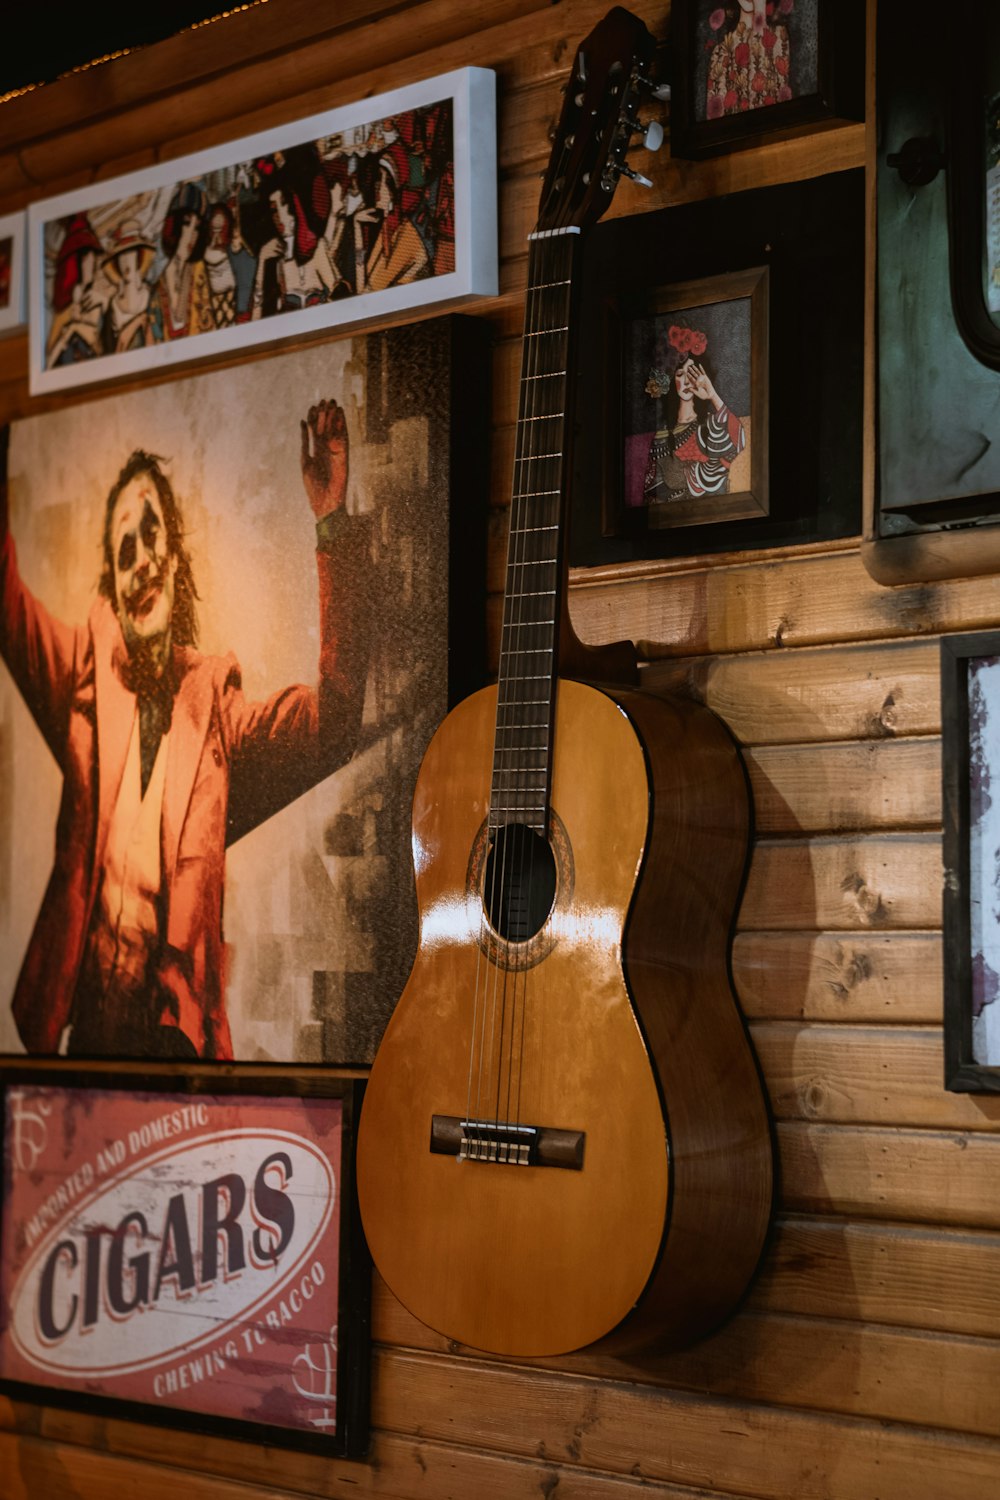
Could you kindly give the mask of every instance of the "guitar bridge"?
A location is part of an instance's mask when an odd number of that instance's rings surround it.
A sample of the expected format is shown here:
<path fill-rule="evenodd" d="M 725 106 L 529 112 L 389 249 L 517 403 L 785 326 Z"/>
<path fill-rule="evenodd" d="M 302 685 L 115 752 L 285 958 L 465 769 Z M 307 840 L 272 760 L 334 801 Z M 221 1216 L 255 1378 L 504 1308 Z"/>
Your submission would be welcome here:
<path fill-rule="evenodd" d="M 461 1161 L 489 1162 L 499 1164 L 550 1167 L 572 1170 L 582 1170 L 585 1132 L 551 1127 L 516 1124 L 508 1121 L 463 1119 L 459 1117 L 435 1115 L 432 1119 L 430 1149 L 432 1153 L 455 1156 Z"/>

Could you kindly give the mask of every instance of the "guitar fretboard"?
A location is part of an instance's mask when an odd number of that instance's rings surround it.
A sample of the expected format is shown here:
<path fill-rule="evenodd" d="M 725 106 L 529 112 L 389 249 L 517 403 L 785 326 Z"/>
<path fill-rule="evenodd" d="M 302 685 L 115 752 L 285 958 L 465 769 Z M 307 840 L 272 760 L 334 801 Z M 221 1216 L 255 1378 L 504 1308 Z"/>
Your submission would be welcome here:
<path fill-rule="evenodd" d="M 498 681 L 498 704 L 489 821 L 491 830 L 511 822 L 522 822 L 544 836 L 547 831 L 562 555 L 562 528 L 573 272 L 577 234 L 554 233 L 531 240 L 505 592 Z"/>

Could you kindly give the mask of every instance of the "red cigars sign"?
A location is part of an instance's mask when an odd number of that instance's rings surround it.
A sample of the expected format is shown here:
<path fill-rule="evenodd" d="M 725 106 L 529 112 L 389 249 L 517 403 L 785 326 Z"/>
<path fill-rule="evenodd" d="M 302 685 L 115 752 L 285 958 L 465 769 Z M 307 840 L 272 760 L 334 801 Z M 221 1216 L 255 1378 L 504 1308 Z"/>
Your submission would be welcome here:
<path fill-rule="evenodd" d="M 200 1098 L 164 1093 L 17 1084 L 5 1093 L 3 1202 L 0 1234 L 0 1378 L 313 1432 L 336 1432 L 342 1100 L 217 1095 Z"/>

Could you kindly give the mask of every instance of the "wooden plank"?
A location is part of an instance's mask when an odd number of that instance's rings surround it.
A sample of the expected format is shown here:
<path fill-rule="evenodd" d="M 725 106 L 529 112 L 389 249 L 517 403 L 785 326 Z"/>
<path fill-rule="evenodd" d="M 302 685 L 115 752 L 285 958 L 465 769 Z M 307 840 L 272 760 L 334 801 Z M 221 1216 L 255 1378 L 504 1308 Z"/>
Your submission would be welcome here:
<path fill-rule="evenodd" d="M 776 1128 L 782 1172 L 782 1208 L 789 1212 L 901 1221 L 976 1229 L 1000 1229 L 1000 1196 L 995 1189 L 1000 1171 L 1000 1141 L 996 1136 L 778 1121 Z"/>
<path fill-rule="evenodd" d="M 759 1274 L 745 1307 L 750 1310 L 884 1325 L 994 1340 L 1000 1328 L 1000 1232 L 934 1229 L 884 1223 L 781 1216 L 776 1221 Z M 410 1315 L 376 1273 L 373 1284 L 373 1336 L 382 1343 L 444 1353 L 455 1351 L 455 1346 Z M 593 1354 L 595 1372 L 605 1375 L 635 1373 L 625 1362 Z M 566 1358 L 528 1363 L 563 1369 Z"/>
<path fill-rule="evenodd" d="M 759 649 L 932 635 L 995 625 L 998 610 L 993 577 L 970 578 L 888 589 L 874 582 L 863 566 L 856 544 L 754 564 L 745 553 L 734 558 L 693 559 L 683 566 L 644 564 L 617 569 L 574 569 L 570 578 L 573 621 L 584 640 L 598 642 L 626 635 L 639 643 L 645 657 L 694 656 Z"/>
<path fill-rule="evenodd" d="M 941 745 L 936 736 L 899 742 L 876 740 L 857 743 L 841 742 L 800 746 L 766 746 L 748 750 L 745 757 L 753 792 L 756 830 L 760 835 L 940 827 L 941 819 Z"/>
<path fill-rule="evenodd" d="M 643 671 L 643 682 L 653 691 L 686 690 L 719 713 L 741 743 L 756 746 L 826 740 L 892 738 L 909 735 L 930 735 L 940 733 L 940 671 L 938 641 L 904 642 L 857 646 L 830 646 L 678 660 L 665 659 L 648 664 Z"/>
<path fill-rule="evenodd" d="M 957 1339 L 937 1334 L 906 1332 L 849 1322 L 755 1314 L 741 1316 L 693 1349 L 671 1356 L 653 1357 L 643 1364 L 645 1377 L 676 1389 L 711 1391 L 712 1396 L 913 1424 L 994 1438 L 1000 1437 L 1000 1339 Z"/>
<path fill-rule="evenodd" d="M 759 1022 L 750 1029 L 765 1078 L 775 1118 L 847 1124 L 870 1124 L 1000 1133 L 1000 1096 L 947 1093 L 942 1086 L 943 1046 L 940 1028 L 927 1029 L 802 1025 L 786 1022 Z"/>
<path fill-rule="evenodd" d="M 54 135 L 71 129 L 80 123 L 143 101 L 183 79 L 190 81 L 218 76 L 256 57 L 274 55 L 315 39 L 320 34 L 342 32 L 360 24 L 369 24 L 390 12 L 400 18 L 417 0 L 338 0 L 335 18 L 330 12 L 318 15 L 314 0 L 281 0 L 281 4 L 229 10 L 211 21 L 104 63 L 68 74 L 40 90 L 4 101 L 0 108 L 0 152 L 41 134 Z"/>
<path fill-rule="evenodd" d="M 643 1500 L 651 1491 L 643 1479 L 614 1476 L 541 1458 L 519 1458 L 448 1443 L 377 1434 L 367 1463 L 350 1463 L 285 1451 L 276 1446 L 257 1450 L 246 1445 L 229 1444 L 221 1457 L 219 1442 L 209 1439 L 196 1447 L 190 1435 L 178 1434 L 175 1443 L 153 1428 L 134 1427 L 129 1444 L 159 1452 L 169 1446 L 169 1464 L 163 1466 L 115 1453 L 0 1433 L 0 1500 L 103 1500 L 126 1493 L 135 1500 L 172 1500 L 181 1487 L 187 1500 L 273 1500 L 303 1494 L 328 1500 L 355 1495 L 403 1500 L 536 1500 L 557 1490 L 561 1500 Z M 712 1492 L 687 1485 L 657 1485 L 655 1493 L 667 1500 L 711 1500 Z M 79 1414 L 53 1412 L 54 1424 L 75 1434 L 81 1430 Z M 86 1435 L 96 1444 L 104 1432 L 92 1418 Z M 728 1495 L 726 1500 L 752 1500 L 751 1495 Z M 199 1474 L 193 1466 L 204 1458 L 206 1473 Z"/>
<path fill-rule="evenodd" d="M 1000 1445 L 994 1440 L 939 1433 L 890 1423 L 845 1419 L 673 1393 L 662 1405 L 647 1389 L 510 1368 L 408 1355 L 390 1355 L 380 1364 L 378 1405 L 385 1425 L 402 1434 L 475 1442 L 493 1450 L 512 1444 L 521 1455 L 538 1454 L 602 1471 L 624 1472 L 653 1481 L 694 1484 L 720 1491 L 748 1491 L 764 1500 L 830 1500 L 830 1496 L 877 1496 L 879 1500 L 954 1500 L 954 1495 L 994 1500 Z"/>
<path fill-rule="evenodd" d="M 940 836 L 916 833 L 852 838 L 816 838 L 797 841 L 759 841 L 754 848 L 749 877 L 737 924 L 741 930 L 813 930 L 845 931 L 888 928 L 929 929 L 940 927 L 942 875 Z"/>
<path fill-rule="evenodd" d="M 73 129 L 25 137 L 0 162 L 0 192 L 7 196 L 14 163 L 28 180 L 50 192 L 61 190 L 62 180 L 82 172 L 97 179 L 118 175 L 118 157 L 151 146 L 165 159 L 260 131 L 465 65 L 530 52 L 529 40 L 536 30 L 540 0 L 511 0 L 502 25 L 497 0 L 469 0 L 460 9 L 449 0 L 425 0 L 407 9 L 405 21 L 391 10 L 366 24 L 326 31 L 317 12 L 316 33 L 292 49 L 276 50 L 227 69 L 222 89 L 217 74 L 186 81 L 185 53 L 199 54 L 199 35 L 190 32 L 165 73 L 160 90 L 141 94 L 124 110 L 109 112 L 106 95 L 95 116 L 75 120 Z"/>
<path fill-rule="evenodd" d="M 750 931 L 737 934 L 733 946 L 733 970 L 737 993 L 747 1017 L 820 1021 L 942 1024 L 942 955 L 940 933 L 894 931 L 890 933 L 860 932 L 848 934 Z"/>
<path fill-rule="evenodd" d="M 790 1217 L 779 1220 L 748 1305 L 758 1309 L 846 1319 L 996 1339 L 1000 1326 L 1000 1233 L 921 1228 L 899 1225 Z"/>
<path fill-rule="evenodd" d="M 626 1362 L 588 1351 L 530 1365 L 604 1379 L 635 1379 L 663 1394 L 679 1390 L 712 1393 L 712 1397 L 915 1424 L 994 1438 L 1000 1437 L 1000 1403 L 995 1399 L 1000 1375 L 1000 1339 L 972 1338 L 866 1325 L 859 1321 L 755 1312 L 744 1312 L 689 1350 L 666 1354 L 652 1351 Z M 445 1353 L 445 1344 L 404 1314 L 400 1331 L 409 1347 Z M 480 1363 L 494 1363 L 489 1356 L 451 1348 Z"/>

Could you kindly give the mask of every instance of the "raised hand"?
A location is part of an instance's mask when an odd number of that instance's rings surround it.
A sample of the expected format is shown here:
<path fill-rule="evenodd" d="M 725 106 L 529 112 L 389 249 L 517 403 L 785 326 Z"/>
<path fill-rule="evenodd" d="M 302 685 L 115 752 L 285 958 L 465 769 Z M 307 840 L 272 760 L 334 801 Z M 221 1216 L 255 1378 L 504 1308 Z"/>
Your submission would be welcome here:
<path fill-rule="evenodd" d="M 316 406 L 311 407 L 306 419 L 301 422 L 302 451 L 301 456 L 302 472 L 305 489 L 317 521 L 343 506 L 347 489 L 349 444 L 346 420 L 342 409 L 336 401 L 323 400 Z"/>
<path fill-rule="evenodd" d="M 700 399 L 712 402 L 718 408 L 722 403 L 710 378 L 702 366 L 696 362 L 692 361 L 690 369 L 691 382 L 694 395 Z"/>

